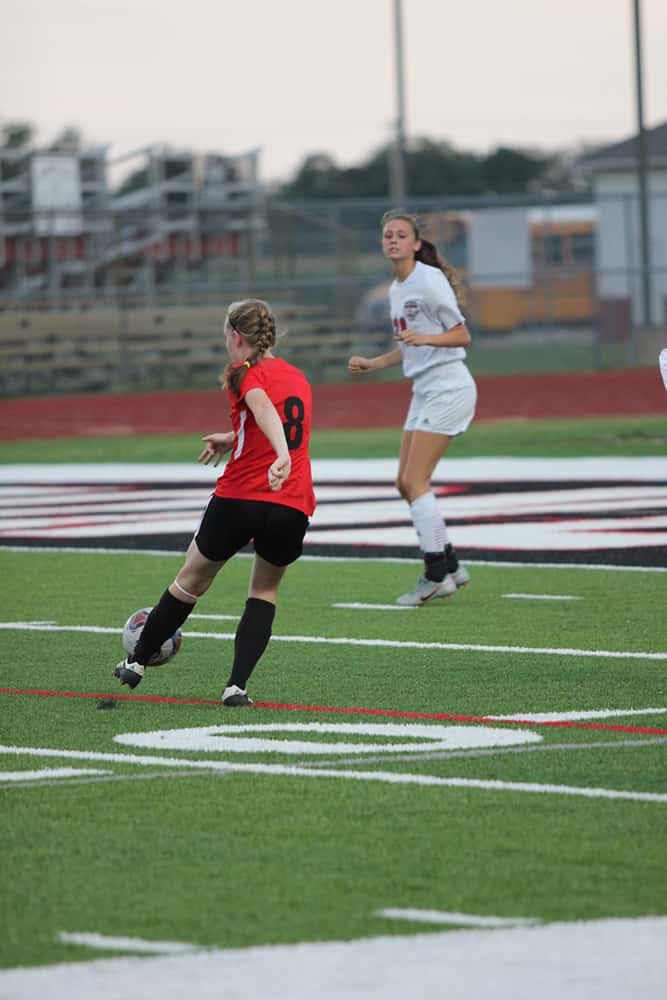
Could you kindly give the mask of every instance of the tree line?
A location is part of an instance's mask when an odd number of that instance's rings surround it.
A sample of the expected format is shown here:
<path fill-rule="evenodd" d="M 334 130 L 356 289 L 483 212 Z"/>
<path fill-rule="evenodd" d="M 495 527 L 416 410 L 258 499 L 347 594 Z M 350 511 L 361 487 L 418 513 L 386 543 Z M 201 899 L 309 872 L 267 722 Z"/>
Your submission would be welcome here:
<path fill-rule="evenodd" d="M 406 188 L 410 196 L 457 195 L 502 195 L 585 191 L 589 186 L 589 180 L 579 164 L 579 158 L 584 152 L 543 153 L 499 146 L 486 155 L 457 149 L 448 142 L 422 138 L 411 143 L 404 156 Z M 285 198 L 325 198 L 386 197 L 390 190 L 392 148 L 388 145 L 377 150 L 358 166 L 340 167 L 330 155 L 325 153 L 311 154 L 304 159 L 291 180 L 280 186 L 279 193 Z"/>
<path fill-rule="evenodd" d="M 588 190 L 590 181 L 580 162 L 584 153 L 590 153 L 594 147 L 584 146 L 579 150 L 551 153 L 500 146 L 485 154 L 456 149 L 451 143 L 423 137 L 410 142 L 404 160 L 407 193 L 412 197 L 445 195 L 452 196 L 543 194 L 561 194 Z M 357 165 L 341 168 L 330 154 L 322 152 L 307 155 L 289 180 L 273 187 L 280 197 L 295 199 L 338 199 L 389 196 L 391 188 L 392 147 L 386 144 Z M 29 122 L 7 122 L 0 130 L 0 144 L 15 149 L 31 147 L 35 131 Z M 82 148 L 83 136 L 75 126 L 66 126 L 48 148 L 54 151 L 75 152 Z M 123 191 L 146 184 L 147 178 L 142 174 L 124 180 Z"/>

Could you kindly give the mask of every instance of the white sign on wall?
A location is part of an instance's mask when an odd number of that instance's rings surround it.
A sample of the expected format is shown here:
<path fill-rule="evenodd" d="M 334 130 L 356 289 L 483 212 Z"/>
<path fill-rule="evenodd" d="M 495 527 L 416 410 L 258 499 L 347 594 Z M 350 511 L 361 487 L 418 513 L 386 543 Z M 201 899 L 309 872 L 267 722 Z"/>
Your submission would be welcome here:
<path fill-rule="evenodd" d="M 37 232 L 41 235 L 73 235 L 82 231 L 81 209 L 82 202 L 78 158 L 70 155 L 56 154 L 35 155 L 31 162 L 32 202 Z"/>
<path fill-rule="evenodd" d="M 528 288 L 532 282 L 531 240 L 527 210 L 520 209 L 490 209 L 476 210 L 470 213 L 470 224 L 468 236 L 468 279 L 472 287 L 483 286 L 510 288 Z"/>

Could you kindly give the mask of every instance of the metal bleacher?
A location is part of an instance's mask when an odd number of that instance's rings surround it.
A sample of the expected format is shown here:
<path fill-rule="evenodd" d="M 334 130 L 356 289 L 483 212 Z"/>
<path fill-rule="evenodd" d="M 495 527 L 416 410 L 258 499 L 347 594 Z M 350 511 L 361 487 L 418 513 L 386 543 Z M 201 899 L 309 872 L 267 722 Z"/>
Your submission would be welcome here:
<path fill-rule="evenodd" d="M 164 389 L 211 388 L 217 384 L 217 376 L 227 362 L 222 331 L 224 309 L 211 306 L 173 307 L 162 308 L 80 309 L 39 311 L 31 310 L 0 312 L 0 393 L 3 397 L 106 391 L 146 391 Z M 350 354 L 363 351 L 376 353 L 387 348 L 386 334 L 362 332 L 349 319 L 340 321 L 316 308 L 302 305 L 277 308 L 279 339 L 275 352 L 304 370 L 313 382 L 340 378 Z"/>

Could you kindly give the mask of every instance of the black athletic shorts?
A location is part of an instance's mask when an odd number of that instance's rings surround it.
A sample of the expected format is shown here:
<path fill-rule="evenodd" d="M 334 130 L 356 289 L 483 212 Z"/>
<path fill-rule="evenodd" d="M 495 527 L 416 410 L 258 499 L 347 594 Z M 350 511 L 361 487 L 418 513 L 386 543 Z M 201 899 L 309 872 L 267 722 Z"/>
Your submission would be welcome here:
<path fill-rule="evenodd" d="M 195 537 L 200 552 L 211 561 L 226 561 L 253 540 L 256 553 L 265 560 L 275 566 L 285 566 L 297 560 L 302 553 L 304 536 L 309 522 L 308 517 L 297 509 L 270 502 L 223 498 L 212 495 Z"/>

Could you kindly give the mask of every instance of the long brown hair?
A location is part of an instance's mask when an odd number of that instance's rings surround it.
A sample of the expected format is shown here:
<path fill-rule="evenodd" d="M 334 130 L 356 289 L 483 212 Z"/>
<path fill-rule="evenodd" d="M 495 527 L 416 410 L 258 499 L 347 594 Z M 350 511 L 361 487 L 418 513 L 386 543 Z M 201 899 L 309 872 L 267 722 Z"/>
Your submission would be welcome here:
<path fill-rule="evenodd" d="M 265 354 L 276 343 L 276 319 L 268 304 L 261 299 L 247 299 L 230 304 L 225 321 L 225 330 L 229 326 L 254 348 L 248 360 L 240 364 L 230 362 L 223 371 L 221 379 L 223 385 L 239 397 L 242 382 L 249 368 L 259 363 Z"/>
<path fill-rule="evenodd" d="M 439 253 L 435 245 L 421 236 L 418 218 L 414 215 L 395 209 L 386 212 L 383 216 L 381 222 L 382 230 L 389 222 L 400 220 L 407 222 L 413 229 L 415 239 L 421 241 L 421 247 L 415 254 L 415 260 L 440 270 L 445 276 L 449 282 L 455 295 L 458 306 L 462 309 L 465 304 L 465 292 L 458 273 Z"/>

